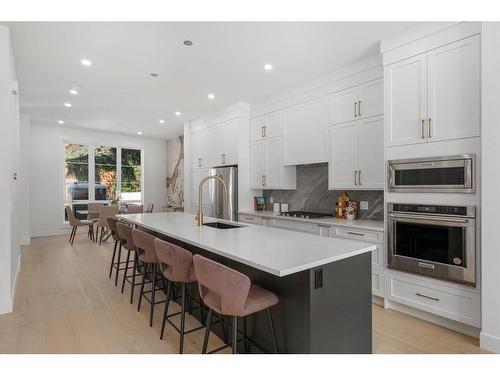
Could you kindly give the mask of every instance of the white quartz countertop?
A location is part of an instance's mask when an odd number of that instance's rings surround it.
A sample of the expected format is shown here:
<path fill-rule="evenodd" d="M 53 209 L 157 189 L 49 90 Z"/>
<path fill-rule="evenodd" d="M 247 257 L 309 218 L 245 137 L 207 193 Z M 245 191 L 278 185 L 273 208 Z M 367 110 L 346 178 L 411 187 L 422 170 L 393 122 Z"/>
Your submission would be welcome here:
<path fill-rule="evenodd" d="M 274 228 L 238 223 L 232 223 L 242 227 L 233 229 L 218 229 L 207 226 L 197 226 L 194 214 L 175 212 L 153 213 L 117 215 L 127 221 L 225 257 L 280 277 L 288 275 L 375 250 L 376 246 L 364 242 L 345 239 L 326 237 Z M 205 223 L 217 221 L 226 222 L 205 217 Z"/>
<path fill-rule="evenodd" d="M 338 226 L 342 226 L 346 227 L 370 230 L 382 232 L 384 231 L 384 221 L 368 220 L 357 219 L 355 220 L 349 220 L 333 218 L 312 219 L 293 217 L 281 216 L 271 211 L 255 211 L 249 210 L 247 211 L 243 210 L 237 212 L 240 214 L 251 215 L 256 216 L 286 220 L 298 221 L 315 223 L 323 225 Z"/>

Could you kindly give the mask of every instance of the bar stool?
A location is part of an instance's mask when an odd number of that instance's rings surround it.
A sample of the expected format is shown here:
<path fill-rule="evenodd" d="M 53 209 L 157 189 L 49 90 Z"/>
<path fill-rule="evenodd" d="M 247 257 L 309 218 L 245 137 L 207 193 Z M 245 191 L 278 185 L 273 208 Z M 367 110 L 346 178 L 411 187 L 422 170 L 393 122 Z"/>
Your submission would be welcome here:
<path fill-rule="evenodd" d="M 137 255 L 137 249 L 134 243 L 132 235 L 132 227 L 121 222 L 116 223 L 116 228 L 120 243 L 120 248 L 127 250 L 127 257 L 125 263 L 124 272 L 121 290 L 121 293 L 123 293 L 126 280 L 131 286 L 130 304 L 133 304 L 133 299 L 135 286 L 140 285 L 140 283 L 136 283 L 136 275 L 139 268 L 139 261 Z M 130 265 L 130 256 L 132 252 L 134 257 L 132 268 Z M 128 270 L 131 268 L 132 270 L 132 275 L 127 277 Z"/>
<path fill-rule="evenodd" d="M 245 275 L 237 271 L 197 254 L 193 258 L 194 267 L 199 287 L 199 292 L 202 299 L 209 309 L 203 346 L 202 353 L 206 353 L 210 331 L 212 312 L 214 311 L 220 314 L 232 317 L 232 350 L 233 354 L 237 354 L 238 332 L 238 318 L 247 316 L 262 311 L 266 309 L 270 325 L 275 353 L 278 353 L 278 349 L 273 321 L 270 307 L 278 303 L 279 301 L 278 297 L 271 292 L 251 283 L 250 279 Z M 212 351 L 213 353 L 230 346 L 227 344 Z M 242 339 L 251 342 L 246 336 Z"/>
<path fill-rule="evenodd" d="M 190 297 L 186 292 L 186 285 L 197 281 L 193 264 L 193 254 L 190 252 L 178 246 L 163 240 L 156 238 L 154 242 L 156 254 L 163 275 L 167 280 L 167 297 L 163 317 L 161 329 L 160 339 L 164 339 L 163 338 L 166 321 L 180 334 L 179 349 L 179 354 L 183 354 L 184 335 L 194 332 L 205 327 L 202 325 L 185 331 L 185 317 L 186 311 L 191 312 L 194 309 L 199 308 L 202 322 L 203 320 L 203 306 L 201 300 L 196 301 L 198 307 L 190 307 L 186 310 L 186 303 Z M 181 312 L 168 315 L 168 310 L 173 286 L 173 282 L 181 284 Z M 181 324 L 179 329 L 169 318 L 181 314 Z"/>
<path fill-rule="evenodd" d="M 156 237 L 137 229 L 133 228 L 132 233 L 133 241 L 137 250 L 139 260 L 143 263 L 144 267 L 142 280 L 137 311 L 140 311 L 142 299 L 143 298 L 150 303 L 150 319 L 149 324 L 151 328 L 153 323 L 154 305 L 165 302 L 164 300 L 160 301 L 156 301 L 156 291 L 162 288 L 157 288 L 157 281 L 163 281 L 162 275 L 158 275 L 158 259 L 156 255 L 154 241 Z M 144 291 L 144 287 L 146 282 L 148 267 L 150 268 L 151 282 L 152 286 L 150 291 Z M 146 294 L 151 292 L 151 297 L 149 300 Z"/>
<path fill-rule="evenodd" d="M 116 273 L 115 286 L 117 285 L 118 275 L 120 268 L 121 263 L 125 262 L 120 262 L 121 254 L 121 243 L 119 247 L 118 261 L 115 263 L 115 258 L 118 245 L 120 241 L 117 232 L 116 225 L 119 220 L 114 217 L 107 217 L 107 222 L 110 229 L 112 238 L 115 240 L 114 245 L 113 253 L 110 267 L 109 272 L 109 278 L 111 278 L 113 269 L 116 269 Z"/>

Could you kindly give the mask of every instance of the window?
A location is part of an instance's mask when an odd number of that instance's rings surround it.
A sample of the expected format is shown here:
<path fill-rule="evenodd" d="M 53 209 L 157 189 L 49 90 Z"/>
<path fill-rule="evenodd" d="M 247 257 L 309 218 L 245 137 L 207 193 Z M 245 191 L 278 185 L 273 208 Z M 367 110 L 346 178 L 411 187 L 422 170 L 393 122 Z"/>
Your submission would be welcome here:
<path fill-rule="evenodd" d="M 120 201 L 142 203 L 142 151 L 137 149 L 103 146 L 86 145 L 74 143 L 64 143 L 64 204 L 71 204 L 75 218 L 86 219 L 88 215 L 88 203 L 96 201 L 110 203 L 119 197 Z M 68 219 L 65 214 L 65 222 Z"/>
<path fill-rule="evenodd" d="M 121 196 L 123 200 L 140 202 L 142 200 L 141 195 L 141 151 L 132 149 L 122 149 L 121 158 Z"/>
<path fill-rule="evenodd" d="M 89 149 L 87 145 L 71 144 L 65 144 L 64 147 L 65 162 L 64 187 L 64 198 L 65 204 L 71 204 L 75 216 L 79 219 L 85 219 L 87 216 L 86 212 L 78 212 L 87 210 L 87 205 L 89 198 Z"/>

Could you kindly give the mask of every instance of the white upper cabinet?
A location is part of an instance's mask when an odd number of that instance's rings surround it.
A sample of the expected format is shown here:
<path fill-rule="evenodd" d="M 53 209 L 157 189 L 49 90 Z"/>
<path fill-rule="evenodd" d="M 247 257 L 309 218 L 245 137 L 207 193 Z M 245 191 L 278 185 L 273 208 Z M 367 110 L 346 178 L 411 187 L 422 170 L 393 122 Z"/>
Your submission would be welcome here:
<path fill-rule="evenodd" d="M 255 189 L 296 189 L 296 167 L 292 166 L 284 166 L 282 159 L 282 141 L 281 137 L 273 137 L 275 138 L 266 139 L 259 141 L 251 142 L 251 187 Z"/>
<path fill-rule="evenodd" d="M 379 80 L 370 81 L 358 86 L 358 114 L 357 119 L 371 117 L 383 114 L 383 101 L 384 97 L 383 88 L 383 79 L 377 79 Z"/>
<path fill-rule="evenodd" d="M 429 81 L 428 100 L 428 129 L 428 138 L 435 141 L 479 136 L 480 112 L 480 47 L 479 36 L 474 36 L 428 52 L 428 77 Z"/>
<path fill-rule="evenodd" d="M 358 121 L 358 187 L 361 189 L 384 189 L 385 181 L 384 142 L 384 123 L 382 115 Z"/>
<path fill-rule="evenodd" d="M 325 97 L 302 104 L 294 106 L 283 111 L 283 144 L 284 148 L 283 153 L 284 157 L 283 161 L 285 165 L 294 165 L 327 162 L 327 102 Z"/>
<path fill-rule="evenodd" d="M 192 132 L 191 139 L 191 158 L 192 168 L 205 168 L 210 167 L 210 160 L 212 156 L 211 151 L 212 146 L 211 143 L 211 135 L 207 129 L 203 129 Z"/>
<path fill-rule="evenodd" d="M 385 85 L 385 110 L 386 132 L 386 142 L 387 146 L 391 146 L 420 143 L 426 141 L 424 120 L 427 112 L 426 100 L 427 82 L 426 78 L 427 72 L 427 65 L 426 54 L 423 54 L 386 66 L 384 71 Z"/>
<path fill-rule="evenodd" d="M 226 123 L 225 128 L 225 151 L 222 156 L 222 165 L 229 165 L 238 163 L 238 150 L 239 144 L 238 140 L 239 136 L 239 129 L 237 120 L 233 120 Z"/>
<path fill-rule="evenodd" d="M 251 141 L 255 141 L 263 139 L 281 136 L 282 132 L 282 115 L 281 111 L 256 118 L 251 121 Z"/>
<path fill-rule="evenodd" d="M 349 189 L 356 186 L 357 181 L 358 151 L 358 134 L 357 122 L 349 122 L 343 124 L 330 127 L 330 141 L 331 155 L 329 163 L 329 185 L 330 189 Z"/>
<path fill-rule="evenodd" d="M 385 92 L 386 146 L 394 146 L 448 140 L 479 136 L 480 106 L 480 49 L 479 36 L 475 35 L 427 52 L 386 66 L 384 70 Z"/>
<path fill-rule="evenodd" d="M 383 79 L 377 79 L 366 83 L 336 92 L 330 96 L 331 124 L 337 124 L 355 120 L 379 115 L 383 114 Z"/>
<path fill-rule="evenodd" d="M 330 126 L 330 144 L 329 179 L 329 189 L 348 189 L 353 190 L 384 189 L 384 124 L 382 115 L 369 118 L 336 125 Z"/>
<path fill-rule="evenodd" d="M 336 124 L 345 122 L 352 121 L 356 118 L 357 114 L 358 91 L 357 86 L 342 90 L 331 95 L 330 101 L 331 115 L 331 123 Z"/>

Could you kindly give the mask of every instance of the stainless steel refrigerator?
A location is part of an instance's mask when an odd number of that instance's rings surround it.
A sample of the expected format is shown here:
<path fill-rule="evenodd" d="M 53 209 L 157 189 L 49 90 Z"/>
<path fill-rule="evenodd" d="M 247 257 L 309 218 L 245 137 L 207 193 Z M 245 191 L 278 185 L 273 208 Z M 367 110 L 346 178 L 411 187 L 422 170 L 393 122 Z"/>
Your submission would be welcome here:
<path fill-rule="evenodd" d="M 209 180 L 209 216 L 211 217 L 234 221 L 238 221 L 238 170 L 237 166 L 229 166 L 225 167 L 217 167 L 210 170 L 210 175 L 214 175 L 220 177 L 226 184 L 228 192 L 227 201 L 224 196 L 224 189 L 221 183 L 214 179 Z"/>

